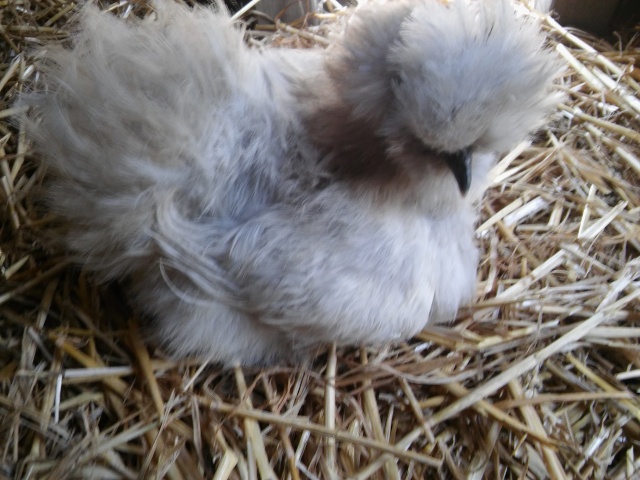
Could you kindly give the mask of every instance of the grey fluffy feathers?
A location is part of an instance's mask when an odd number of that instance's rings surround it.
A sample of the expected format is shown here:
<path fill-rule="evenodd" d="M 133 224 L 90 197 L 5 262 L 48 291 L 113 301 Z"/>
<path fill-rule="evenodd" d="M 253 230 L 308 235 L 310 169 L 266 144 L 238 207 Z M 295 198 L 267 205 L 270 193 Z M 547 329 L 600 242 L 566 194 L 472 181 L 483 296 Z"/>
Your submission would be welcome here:
<path fill-rule="evenodd" d="M 47 169 L 47 205 L 65 224 L 64 246 L 102 281 L 124 280 L 135 304 L 153 320 L 155 338 L 176 356 L 199 355 L 224 364 L 293 361 L 323 343 L 364 344 L 410 337 L 431 321 L 451 320 L 460 306 L 473 298 L 478 254 L 473 242 L 474 203 L 481 195 L 494 157 L 538 127 L 558 98 L 549 89 L 558 66 L 534 20 L 517 17 L 508 1 L 442 3 L 426 0 L 412 3 L 394 3 L 360 12 L 330 50 L 249 49 L 224 10 L 190 9 L 168 2 L 156 2 L 157 20 L 127 22 L 85 7 L 70 48 L 48 47 L 42 54 L 43 88 L 26 95 L 21 101 L 34 107 L 26 119 L 32 140 Z M 462 197 L 455 179 L 439 157 L 463 148 L 473 148 L 471 193 Z"/>

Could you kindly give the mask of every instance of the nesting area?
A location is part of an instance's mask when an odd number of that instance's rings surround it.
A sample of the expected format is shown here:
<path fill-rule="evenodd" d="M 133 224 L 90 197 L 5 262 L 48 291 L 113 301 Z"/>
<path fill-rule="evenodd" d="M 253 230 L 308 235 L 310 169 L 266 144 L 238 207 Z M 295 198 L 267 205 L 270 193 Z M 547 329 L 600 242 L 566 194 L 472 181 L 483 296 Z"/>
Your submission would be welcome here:
<path fill-rule="evenodd" d="M 557 85 L 566 95 L 545 129 L 504 156 L 492 171 L 493 182 L 481 205 L 475 238 L 481 249 L 476 301 L 450 325 L 430 326 L 409 342 L 374 348 L 344 349 L 327 346 L 311 364 L 299 367 L 224 370 L 199 361 L 172 361 L 145 341 L 138 326 L 143 322 L 127 305 L 120 285 L 99 286 L 46 243 L 51 222 L 37 195 L 43 176 L 16 115 L 15 97 L 39 78 L 34 47 L 68 38 L 77 4 L 60 0 L 0 0 L 0 478 L 334 479 L 523 478 L 640 479 L 640 174 L 640 61 L 640 28 L 632 26 L 606 40 L 560 26 L 551 16 L 542 16 L 549 40 L 567 66 Z M 348 13 L 332 0 L 314 25 L 261 25 L 246 38 L 250 42 L 322 48 L 329 32 L 341 28 Z M 150 9 L 140 2 L 103 3 L 117 16 L 146 15 Z M 541 15 L 520 1 L 523 14 Z"/>

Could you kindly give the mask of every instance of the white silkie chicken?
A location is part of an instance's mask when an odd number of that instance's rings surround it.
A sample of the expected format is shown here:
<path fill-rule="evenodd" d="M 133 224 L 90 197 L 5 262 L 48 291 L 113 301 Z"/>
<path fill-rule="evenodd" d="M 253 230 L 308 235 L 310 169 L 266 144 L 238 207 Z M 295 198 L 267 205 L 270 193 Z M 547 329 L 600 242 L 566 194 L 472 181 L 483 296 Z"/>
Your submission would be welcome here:
<path fill-rule="evenodd" d="M 549 90 L 558 65 L 535 21 L 517 16 L 508 1 L 473 2 L 424 0 L 412 3 L 392 3 L 360 12 L 350 23 L 344 35 L 329 50 L 249 49 L 226 12 L 182 7 L 169 2 L 156 2 L 157 19 L 126 22 L 92 8 L 84 9 L 70 48 L 48 48 L 42 67 L 44 88 L 26 95 L 23 102 L 35 107 L 27 120 L 35 148 L 48 170 L 45 185 L 50 208 L 65 222 L 65 247 L 102 281 L 124 280 L 135 304 L 153 320 L 153 334 L 176 356 L 196 355 L 229 365 L 294 361 L 323 343 L 368 344 L 410 337 L 431 321 L 452 320 L 460 306 L 473 298 L 478 255 L 473 239 L 474 201 L 479 198 L 496 153 L 505 150 L 539 126 L 557 99 Z"/>

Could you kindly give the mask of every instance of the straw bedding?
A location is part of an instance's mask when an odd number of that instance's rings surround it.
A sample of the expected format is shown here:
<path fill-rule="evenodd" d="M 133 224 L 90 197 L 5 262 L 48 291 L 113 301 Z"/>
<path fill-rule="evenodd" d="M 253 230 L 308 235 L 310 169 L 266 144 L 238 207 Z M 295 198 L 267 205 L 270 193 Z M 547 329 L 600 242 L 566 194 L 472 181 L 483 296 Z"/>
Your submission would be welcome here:
<path fill-rule="evenodd" d="M 482 215 L 476 232 L 483 254 L 478 275 L 477 301 L 450 326 L 430 327 L 411 341 L 374 349 L 326 349 L 309 365 L 297 368 L 219 370 L 215 365 L 171 361 L 145 343 L 117 285 L 98 287 L 82 272 L 70 266 L 63 253 L 46 248 L 50 222 L 38 201 L 38 186 L 42 178 L 20 125 L 12 123 L 14 96 L 38 77 L 29 49 L 46 41 L 66 38 L 75 4 L 54 0 L 4 0 L 0 8 L 0 478 L 241 478 L 416 478 L 640 478 L 640 318 L 639 314 L 640 120 L 640 75 L 633 65 L 640 59 L 639 30 L 614 38 L 615 44 L 564 29 L 548 16 L 544 21 L 551 41 L 568 66 L 557 86 L 568 94 L 545 129 L 504 157 L 494 169 L 494 181 L 480 208 Z M 300 28 L 282 26 L 268 41 L 298 45 L 325 44 L 326 26 Z M 111 5 L 115 15 L 146 14 L 146 6 Z"/>

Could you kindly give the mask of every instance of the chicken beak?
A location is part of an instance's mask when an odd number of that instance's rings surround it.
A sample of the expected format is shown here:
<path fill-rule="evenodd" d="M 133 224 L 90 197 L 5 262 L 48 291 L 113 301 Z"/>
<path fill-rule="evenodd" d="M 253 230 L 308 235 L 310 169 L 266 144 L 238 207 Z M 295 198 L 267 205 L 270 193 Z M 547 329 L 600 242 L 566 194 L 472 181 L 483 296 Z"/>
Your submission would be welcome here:
<path fill-rule="evenodd" d="M 461 193 L 464 197 L 470 188 L 471 178 L 471 163 L 472 153 L 471 148 L 466 148 L 455 152 L 443 154 L 443 158 L 453 174 L 458 184 Z"/>

